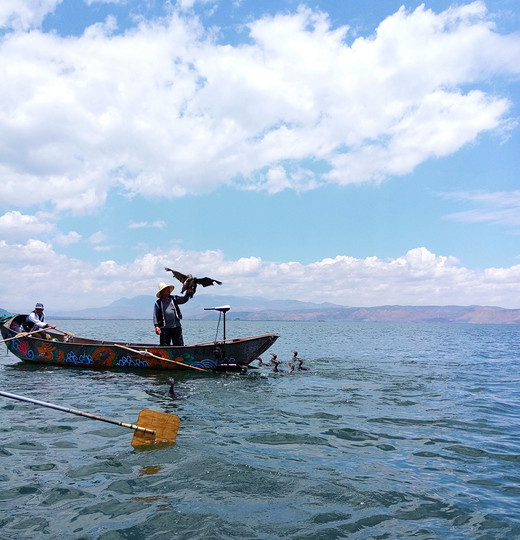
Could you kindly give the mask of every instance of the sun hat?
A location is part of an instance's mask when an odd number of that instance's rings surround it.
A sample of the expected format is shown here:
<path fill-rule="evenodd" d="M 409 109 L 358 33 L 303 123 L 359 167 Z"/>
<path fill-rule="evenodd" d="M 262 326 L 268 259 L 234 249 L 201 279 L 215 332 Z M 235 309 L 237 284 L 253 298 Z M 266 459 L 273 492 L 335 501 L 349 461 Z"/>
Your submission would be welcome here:
<path fill-rule="evenodd" d="M 161 296 L 161 292 L 166 288 L 170 289 L 169 290 L 168 294 L 171 294 L 174 289 L 174 286 L 172 285 L 167 285 L 166 283 L 162 282 L 160 282 L 158 286 L 158 290 L 159 289 L 156 295 L 159 299 Z"/>
<path fill-rule="evenodd" d="M 35 311 L 37 309 L 42 309 L 43 311 L 44 307 L 42 303 L 36 303 L 35 307 Z"/>

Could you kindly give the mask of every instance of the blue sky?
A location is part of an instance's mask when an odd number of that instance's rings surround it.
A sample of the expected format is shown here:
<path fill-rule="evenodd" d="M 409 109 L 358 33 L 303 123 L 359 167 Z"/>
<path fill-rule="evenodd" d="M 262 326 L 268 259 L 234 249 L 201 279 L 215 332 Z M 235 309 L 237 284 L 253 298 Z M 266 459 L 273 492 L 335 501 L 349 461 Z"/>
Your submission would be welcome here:
<path fill-rule="evenodd" d="M 171 281 L 163 266 L 220 279 L 224 285 L 197 293 L 285 298 L 356 306 L 474 304 L 520 308 L 520 7 L 516 0 L 457 2 L 441 1 L 250 1 L 190 0 L 174 1 L 16 0 L 0 6 L 0 252 L 0 307 L 13 311 L 29 310 L 37 300 L 45 303 L 49 311 L 102 306 L 120 298 L 155 293 L 160 280 Z"/>

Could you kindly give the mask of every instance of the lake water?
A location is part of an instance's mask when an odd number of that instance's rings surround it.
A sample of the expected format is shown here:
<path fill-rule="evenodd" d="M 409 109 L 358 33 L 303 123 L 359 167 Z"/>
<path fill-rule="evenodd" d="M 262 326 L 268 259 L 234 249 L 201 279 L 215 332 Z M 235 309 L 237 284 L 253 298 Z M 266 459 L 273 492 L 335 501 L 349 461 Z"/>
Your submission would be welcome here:
<path fill-rule="evenodd" d="M 142 451 L 131 448 L 132 430 L 0 397 L 0 538 L 5 539 L 38 538 L 67 539 L 344 539 L 511 539 L 520 537 L 520 330 L 519 326 L 270 322 L 227 321 L 227 337 L 273 332 L 282 335 L 262 360 L 268 361 L 273 351 L 286 366 L 295 348 L 311 371 L 275 373 L 269 368 L 251 369 L 247 375 L 188 372 L 176 375 L 176 391 L 186 396 L 176 400 L 169 396 L 168 374 L 85 370 L 27 365 L 2 348 L 0 355 L 0 389 L 130 423 L 136 422 L 140 409 L 147 408 L 178 415 L 181 422 L 175 445 Z M 58 328 L 89 337 L 156 342 L 151 321 L 58 321 Z M 213 340 L 216 326 L 213 322 L 184 321 L 185 342 Z"/>

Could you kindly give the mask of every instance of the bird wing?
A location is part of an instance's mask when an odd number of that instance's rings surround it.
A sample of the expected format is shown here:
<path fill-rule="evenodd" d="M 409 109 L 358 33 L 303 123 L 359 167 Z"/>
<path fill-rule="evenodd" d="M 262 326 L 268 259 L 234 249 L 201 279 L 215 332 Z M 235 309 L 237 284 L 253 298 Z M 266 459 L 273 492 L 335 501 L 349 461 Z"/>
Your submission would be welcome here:
<path fill-rule="evenodd" d="M 188 276 L 181 273 L 177 271 L 171 269 L 167 267 L 165 267 L 165 270 L 168 271 L 172 272 L 173 276 L 177 279 L 182 283 L 184 283 L 186 280 Z"/>
<path fill-rule="evenodd" d="M 205 278 L 196 278 L 196 282 L 204 287 L 210 286 L 215 284 L 216 283 L 220 285 L 222 284 L 222 282 L 208 277 L 203 277 Z"/>

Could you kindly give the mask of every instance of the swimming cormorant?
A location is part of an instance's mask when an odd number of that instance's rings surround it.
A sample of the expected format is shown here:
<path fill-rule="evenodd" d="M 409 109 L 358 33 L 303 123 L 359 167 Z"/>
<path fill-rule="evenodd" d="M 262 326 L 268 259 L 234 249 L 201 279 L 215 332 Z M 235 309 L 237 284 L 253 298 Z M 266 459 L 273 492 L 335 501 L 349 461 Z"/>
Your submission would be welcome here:
<path fill-rule="evenodd" d="M 307 371 L 311 369 L 310 368 L 302 366 L 303 360 L 296 355 L 298 355 L 297 351 L 293 351 L 293 361 L 298 362 L 298 369 Z"/>
<path fill-rule="evenodd" d="M 300 370 L 304 370 L 306 371 L 310 370 L 310 368 L 302 366 L 303 360 L 301 358 L 297 358 L 298 365 L 298 369 Z"/>
<path fill-rule="evenodd" d="M 169 395 L 174 398 L 181 398 L 185 395 L 175 392 L 174 387 L 175 381 L 173 377 L 170 377 L 169 380 L 170 384 Z"/>
<path fill-rule="evenodd" d="M 277 360 L 275 359 L 277 358 L 273 358 L 272 361 L 274 364 L 273 372 L 279 372 L 283 373 L 286 371 L 278 369 L 278 366 L 281 362 Z"/>

